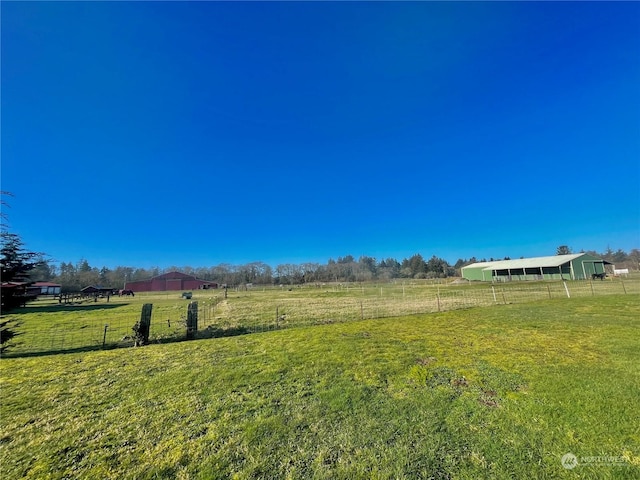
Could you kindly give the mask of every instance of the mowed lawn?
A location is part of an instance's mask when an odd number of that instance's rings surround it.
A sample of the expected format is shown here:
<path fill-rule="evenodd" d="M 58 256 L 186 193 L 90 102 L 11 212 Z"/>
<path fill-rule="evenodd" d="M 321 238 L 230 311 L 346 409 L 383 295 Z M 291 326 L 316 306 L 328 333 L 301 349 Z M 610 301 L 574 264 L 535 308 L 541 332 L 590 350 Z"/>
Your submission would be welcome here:
<path fill-rule="evenodd" d="M 304 327 L 232 337 L 114 350 L 2 359 L 0 363 L 0 476 L 4 479 L 31 478 L 282 478 L 303 479 L 414 478 L 459 479 L 498 478 L 640 478 L 640 295 L 611 295 L 600 297 L 544 300 L 532 303 L 486 307 L 432 314 Z M 577 456 L 578 465 L 568 470 L 560 461 L 567 452 Z"/>

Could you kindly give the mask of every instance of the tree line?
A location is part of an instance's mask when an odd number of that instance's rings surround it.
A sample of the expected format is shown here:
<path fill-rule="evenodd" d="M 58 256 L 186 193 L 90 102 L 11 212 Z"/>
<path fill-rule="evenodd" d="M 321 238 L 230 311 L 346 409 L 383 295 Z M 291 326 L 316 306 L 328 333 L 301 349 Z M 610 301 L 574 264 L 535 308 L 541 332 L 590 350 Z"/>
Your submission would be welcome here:
<path fill-rule="evenodd" d="M 62 291 L 78 291 L 87 285 L 97 285 L 113 288 L 124 288 L 125 282 L 144 280 L 172 271 L 178 271 L 205 280 L 230 285 L 259 284 L 288 285 L 323 282 L 344 282 L 387 281 L 397 278 L 444 278 L 456 275 L 456 270 L 446 260 L 433 256 L 426 261 L 419 253 L 400 261 L 390 258 L 379 261 L 372 257 L 362 256 L 356 260 L 352 255 L 331 259 L 325 264 L 310 262 L 299 264 L 285 263 L 273 267 L 263 262 L 253 262 L 241 265 L 234 265 L 225 263 L 209 267 L 178 266 L 142 268 L 123 266 L 112 268 L 91 266 L 85 258 L 75 262 L 61 262 L 58 266 L 44 259 L 31 271 L 30 280 L 35 281 L 50 281 L 62 285 Z"/>
<path fill-rule="evenodd" d="M 328 260 L 326 264 L 310 262 L 298 264 L 280 264 L 274 267 L 262 262 L 253 262 L 241 265 L 235 265 L 224 263 L 209 267 L 178 266 L 142 268 L 119 266 L 112 269 L 105 267 L 98 268 L 90 265 L 86 258 L 76 262 L 61 262 L 58 266 L 43 259 L 30 273 L 30 280 L 35 281 L 50 281 L 61 284 L 63 291 L 78 291 L 89 284 L 112 288 L 123 288 L 127 281 L 145 280 L 172 271 L 178 271 L 204 280 L 232 286 L 248 284 L 295 285 L 310 283 L 388 281 L 395 279 L 433 279 L 460 276 L 460 268 L 475 262 L 501 260 L 510 258 L 478 258 L 460 259 L 452 266 L 445 260 L 434 255 L 427 259 L 418 253 L 400 261 L 394 258 L 378 259 L 368 256 L 361 256 L 357 259 L 351 255 Z M 634 249 L 627 253 L 621 250 L 614 251 L 609 248 L 601 254 L 594 251 L 583 252 L 605 259 L 618 267 L 640 269 L 640 250 Z M 563 246 L 570 254 L 571 250 Z"/>

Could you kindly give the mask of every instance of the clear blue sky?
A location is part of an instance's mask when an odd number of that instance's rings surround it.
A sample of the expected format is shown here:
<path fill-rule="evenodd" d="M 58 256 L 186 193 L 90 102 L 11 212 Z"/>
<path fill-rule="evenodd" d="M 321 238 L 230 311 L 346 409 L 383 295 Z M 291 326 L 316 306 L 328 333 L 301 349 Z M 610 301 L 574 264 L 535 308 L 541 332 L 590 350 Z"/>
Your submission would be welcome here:
<path fill-rule="evenodd" d="M 412 3 L 51 2 L 2 2 L 2 189 L 14 193 L 8 213 L 11 227 L 32 250 L 44 251 L 57 261 L 88 260 L 92 266 L 209 266 L 218 264 L 322 262 L 343 255 L 406 258 L 416 253 L 437 255 L 453 263 L 459 258 L 552 255 L 560 244 L 578 251 L 640 248 L 640 3 L 467 2 L 451 3 Z"/>

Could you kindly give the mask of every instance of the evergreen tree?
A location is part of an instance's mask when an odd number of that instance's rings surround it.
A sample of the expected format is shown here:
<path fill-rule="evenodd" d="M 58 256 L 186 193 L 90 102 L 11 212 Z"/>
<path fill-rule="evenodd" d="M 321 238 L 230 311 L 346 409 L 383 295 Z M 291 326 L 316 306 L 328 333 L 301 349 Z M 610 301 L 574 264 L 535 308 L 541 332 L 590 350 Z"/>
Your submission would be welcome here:
<path fill-rule="evenodd" d="M 29 273 L 34 269 L 42 265 L 44 261 L 44 256 L 42 253 L 32 252 L 25 249 L 23 242 L 19 235 L 9 232 L 7 223 L 5 223 L 6 215 L 3 211 L 0 232 L 0 278 L 3 284 L 1 291 L 1 310 L 4 312 L 13 308 L 24 302 L 24 289 L 11 287 L 7 284 L 16 283 L 29 282 Z M 6 192 L 0 192 L 4 195 L 11 195 Z M 2 205 L 7 206 L 7 203 L 3 200 Z"/>
<path fill-rule="evenodd" d="M 29 273 L 43 263 L 43 254 L 26 250 L 19 235 L 9 232 L 6 222 L 6 216 L 3 211 L 0 235 L 0 277 L 2 284 L 0 291 L 0 315 L 23 304 L 29 299 L 25 294 L 26 290 L 21 283 L 29 283 Z M 13 320 L 2 318 L 0 322 L 0 354 L 8 348 L 8 342 L 17 334 L 14 328 L 18 326 Z M 2 205 L 7 205 L 3 199 Z M 6 191 L 1 193 L 7 195 Z"/>

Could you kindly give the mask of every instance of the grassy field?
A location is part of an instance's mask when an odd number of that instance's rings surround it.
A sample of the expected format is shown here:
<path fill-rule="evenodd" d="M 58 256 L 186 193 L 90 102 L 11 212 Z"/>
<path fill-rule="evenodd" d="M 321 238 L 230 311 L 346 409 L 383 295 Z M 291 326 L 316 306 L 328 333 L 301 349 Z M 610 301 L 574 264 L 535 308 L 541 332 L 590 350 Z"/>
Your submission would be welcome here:
<path fill-rule="evenodd" d="M 410 316 L 309 326 L 238 336 L 124 349 L 1 359 L 0 472 L 3 478 L 293 478 L 428 478 L 447 479 L 508 478 L 638 478 L 640 474 L 640 366 L 640 295 L 630 294 L 560 298 Z M 230 305 L 257 305 L 258 292 L 242 292 Z M 577 456 L 578 466 L 564 469 L 560 459 L 569 452 Z"/>

